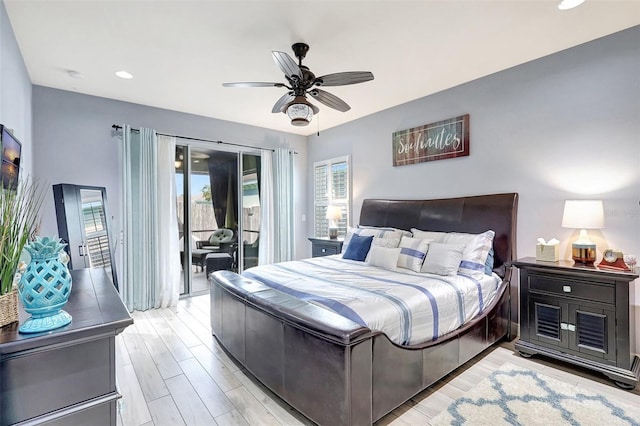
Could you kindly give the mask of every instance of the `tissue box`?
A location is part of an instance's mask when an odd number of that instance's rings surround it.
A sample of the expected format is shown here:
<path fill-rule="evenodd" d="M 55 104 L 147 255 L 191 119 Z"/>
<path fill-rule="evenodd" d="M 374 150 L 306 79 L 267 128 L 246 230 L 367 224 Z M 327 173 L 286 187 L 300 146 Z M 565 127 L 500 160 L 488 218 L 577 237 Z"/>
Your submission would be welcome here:
<path fill-rule="evenodd" d="M 544 261 L 555 262 L 559 260 L 559 245 L 557 244 L 550 245 L 546 244 L 536 244 L 536 259 L 540 261 Z"/>

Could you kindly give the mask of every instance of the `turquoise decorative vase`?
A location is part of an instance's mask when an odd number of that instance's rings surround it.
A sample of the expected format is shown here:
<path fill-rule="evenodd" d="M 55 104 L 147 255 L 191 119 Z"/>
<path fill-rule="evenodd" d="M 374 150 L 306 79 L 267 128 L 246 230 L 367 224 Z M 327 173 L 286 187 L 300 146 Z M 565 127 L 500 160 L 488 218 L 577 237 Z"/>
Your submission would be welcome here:
<path fill-rule="evenodd" d="M 19 297 L 25 309 L 32 316 L 19 327 L 19 333 L 34 333 L 52 330 L 66 325 L 71 322 L 72 317 L 61 308 L 67 303 L 71 291 L 72 279 L 66 264 L 69 256 L 62 250 L 66 244 L 61 243 L 61 240 L 47 237 L 41 238 L 37 236 L 35 241 L 27 244 L 25 248 L 32 258 L 24 272 L 18 285 L 18 291 Z"/>

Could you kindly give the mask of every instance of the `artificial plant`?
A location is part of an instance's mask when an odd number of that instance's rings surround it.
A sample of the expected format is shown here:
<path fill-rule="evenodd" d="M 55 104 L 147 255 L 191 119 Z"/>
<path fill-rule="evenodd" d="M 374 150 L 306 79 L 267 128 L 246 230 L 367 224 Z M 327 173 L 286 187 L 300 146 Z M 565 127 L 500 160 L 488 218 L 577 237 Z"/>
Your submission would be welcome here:
<path fill-rule="evenodd" d="M 15 274 L 23 248 L 35 231 L 38 224 L 38 215 L 42 202 L 42 194 L 37 184 L 26 181 L 20 181 L 15 188 L 0 188 L 0 295 L 11 292 Z"/>

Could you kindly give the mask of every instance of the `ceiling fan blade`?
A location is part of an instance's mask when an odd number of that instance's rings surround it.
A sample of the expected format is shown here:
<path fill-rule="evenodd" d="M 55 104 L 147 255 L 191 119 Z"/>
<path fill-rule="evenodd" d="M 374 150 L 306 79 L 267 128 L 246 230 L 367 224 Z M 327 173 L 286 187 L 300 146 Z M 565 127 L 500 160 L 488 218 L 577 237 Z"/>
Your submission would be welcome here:
<path fill-rule="evenodd" d="M 355 84 L 372 80 L 375 78 L 371 72 L 357 71 L 351 72 L 343 72 L 330 74 L 316 78 L 316 81 L 322 80 L 321 86 L 337 86 Z"/>
<path fill-rule="evenodd" d="M 282 83 L 268 82 L 235 82 L 231 83 L 223 83 L 222 85 L 225 87 L 282 87 L 286 86 Z"/>
<path fill-rule="evenodd" d="M 284 52 L 276 51 L 272 51 L 272 55 L 275 62 L 282 71 L 286 76 L 291 77 L 295 76 L 302 80 L 302 72 L 300 68 L 296 63 L 294 59 L 291 58 L 291 56 Z"/>
<path fill-rule="evenodd" d="M 313 89 L 307 92 L 317 100 L 327 106 L 337 110 L 343 112 L 350 110 L 350 106 L 340 98 L 328 92 L 324 91 L 320 89 Z"/>
<path fill-rule="evenodd" d="M 283 108 L 290 102 L 293 101 L 294 97 L 293 95 L 289 93 L 285 93 L 274 105 L 272 109 L 272 113 L 276 113 L 283 112 Z"/>

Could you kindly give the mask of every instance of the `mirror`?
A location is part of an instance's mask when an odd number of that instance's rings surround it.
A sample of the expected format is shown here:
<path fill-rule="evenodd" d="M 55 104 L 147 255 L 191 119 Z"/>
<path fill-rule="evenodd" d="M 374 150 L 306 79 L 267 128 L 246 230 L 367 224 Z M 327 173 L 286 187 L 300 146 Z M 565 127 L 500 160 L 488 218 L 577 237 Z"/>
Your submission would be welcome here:
<path fill-rule="evenodd" d="M 111 277 L 115 287 L 118 288 L 117 278 L 113 256 L 111 248 L 108 222 L 106 189 L 102 187 L 95 187 L 66 184 L 58 184 L 53 187 L 59 236 L 68 244 L 66 250 L 70 257 L 69 269 L 92 268 L 105 268 Z"/>

